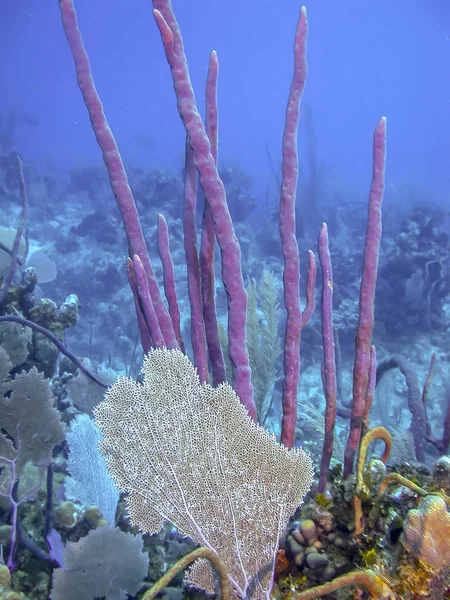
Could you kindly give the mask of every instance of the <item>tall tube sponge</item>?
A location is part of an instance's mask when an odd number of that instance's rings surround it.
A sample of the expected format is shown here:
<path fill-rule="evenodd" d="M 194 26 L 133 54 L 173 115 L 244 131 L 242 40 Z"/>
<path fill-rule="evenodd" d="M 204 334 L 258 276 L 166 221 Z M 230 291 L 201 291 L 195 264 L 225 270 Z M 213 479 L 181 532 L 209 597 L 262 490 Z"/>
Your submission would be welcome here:
<path fill-rule="evenodd" d="M 120 211 L 128 241 L 128 252 L 132 262 L 128 264 L 130 282 L 136 276 L 132 273 L 136 255 L 142 263 L 146 281 L 140 281 L 149 289 L 145 296 L 153 304 L 152 308 L 144 306 L 146 301 L 143 297 L 135 296 L 138 318 L 144 350 L 152 334 L 148 332 L 149 323 L 145 323 L 145 315 L 155 311 L 165 346 L 169 348 L 177 348 L 178 344 L 171 318 L 162 300 L 158 286 L 154 277 L 136 206 L 117 144 L 107 121 L 99 95 L 95 87 L 89 61 L 78 25 L 73 0 L 59 0 L 63 26 L 74 60 L 78 84 L 88 111 L 94 133 L 101 149 L 110 180 L 111 186 Z"/>

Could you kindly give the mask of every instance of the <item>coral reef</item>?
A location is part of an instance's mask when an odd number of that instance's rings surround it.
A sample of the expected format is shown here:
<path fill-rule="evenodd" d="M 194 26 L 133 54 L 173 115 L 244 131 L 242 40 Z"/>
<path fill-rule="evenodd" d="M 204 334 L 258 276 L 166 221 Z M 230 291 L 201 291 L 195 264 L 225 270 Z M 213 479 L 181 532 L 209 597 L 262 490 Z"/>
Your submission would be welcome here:
<path fill-rule="evenodd" d="M 153 0 L 153 12 L 170 68 L 181 119 L 186 130 L 185 177 L 156 165 L 124 167 L 95 86 L 72 1 L 59 0 L 65 32 L 72 50 L 80 87 L 110 176 L 95 162 L 41 174 L 28 164 L 13 152 L 15 127 L 36 124 L 29 115 L 0 115 L 0 600 L 65 600 L 71 598 L 199 598 L 297 600 L 322 597 L 329 599 L 440 600 L 450 597 L 450 389 L 448 381 L 450 306 L 447 215 L 421 198 L 392 224 L 389 235 L 380 243 L 386 145 L 386 118 L 380 118 L 373 139 L 373 168 L 367 218 L 333 191 L 333 202 L 326 202 L 323 177 L 328 166 L 320 164 L 311 110 L 307 109 L 307 169 L 300 184 L 303 202 L 295 206 L 298 174 L 297 130 L 300 102 L 306 75 L 307 13 L 302 7 L 295 35 L 294 68 L 283 137 L 281 178 L 267 151 L 280 196 L 280 208 L 273 212 L 269 193 L 258 199 L 250 177 L 236 160 L 218 166 L 217 53 L 211 53 L 206 86 L 206 117 L 203 123 L 192 89 L 181 34 L 168 0 Z M 318 239 L 322 295 L 320 318 L 315 314 L 316 260 L 310 249 L 304 285 L 300 280 L 299 239 L 313 247 L 323 213 L 334 232 L 323 222 Z M 142 131 L 137 138 L 146 147 L 154 143 Z M 321 472 L 315 481 L 312 464 Z M 394 191 L 396 204 L 405 200 Z"/>

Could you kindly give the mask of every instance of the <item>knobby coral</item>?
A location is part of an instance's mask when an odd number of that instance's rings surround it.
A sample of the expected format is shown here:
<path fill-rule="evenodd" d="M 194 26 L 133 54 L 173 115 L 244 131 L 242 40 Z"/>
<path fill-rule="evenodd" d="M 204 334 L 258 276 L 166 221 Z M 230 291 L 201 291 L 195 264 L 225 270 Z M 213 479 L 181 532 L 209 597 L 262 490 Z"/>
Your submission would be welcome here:
<path fill-rule="evenodd" d="M 434 569 L 441 569 L 449 566 L 450 546 L 450 516 L 442 497 L 435 495 L 431 495 L 424 498 L 417 509 L 410 510 L 406 519 L 401 539 L 402 544 L 407 551 L 418 558 L 422 563 Z"/>

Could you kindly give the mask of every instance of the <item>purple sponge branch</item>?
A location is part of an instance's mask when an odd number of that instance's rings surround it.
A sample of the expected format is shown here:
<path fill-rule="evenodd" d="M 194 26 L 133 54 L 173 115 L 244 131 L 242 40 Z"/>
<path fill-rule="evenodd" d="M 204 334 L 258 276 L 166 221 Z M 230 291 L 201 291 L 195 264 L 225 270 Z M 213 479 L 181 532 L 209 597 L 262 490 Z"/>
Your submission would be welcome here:
<path fill-rule="evenodd" d="M 435 352 L 433 352 L 430 361 L 429 368 L 425 382 L 422 392 L 422 403 L 424 407 L 426 418 L 426 423 L 427 437 L 431 437 L 431 427 L 428 416 L 428 412 L 427 407 L 429 391 L 434 377 L 437 357 Z"/>
<path fill-rule="evenodd" d="M 324 493 L 326 488 L 328 472 L 333 449 L 336 414 L 336 363 L 333 324 L 333 277 L 332 266 L 329 248 L 327 224 L 323 223 L 320 231 L 318 244 L 320 264 L 322 269 L 322 328 L 323 350 L 323 380 L 326 403 L 324 440 L 321 460 L 318 493 Z"/>
<path fill-rule="evenodd" d="M 376 384 L 376 349 L 374 345 L 372 345 L 370 351 L 370 357 L 369 370 L 368 383 L 364 407 L 363 418 L 362 430 L 361 434 L 362 438 L 370 429 L 369 420 L 370 411 L 374 395 Z"/>
<path fill-rule="evenodd" d="M 308 323 L 310 319 L 314 312 L 315 306 L 315 287 L 316 283 L 317 267 L 315 258 L 313 250 L 308 250 L 308 266 L 306 290 L 306 304 L 304 309 L 302 313 L 302 328 Z"/>
<path fill-rule="evenodd" d="M 423 462 L 425 458 L 425 454 L 426 442 L 434 445 L 441 455 L 447 454 L 449 450 L 450 436 L 450 384 L 446 388 L 446 401 L 447 411 L 444 419 L 442 439 L 433 437 L 426 409 L 426 398 L 428 394 L 433 374 L 435 359 L 434 354 L 432 357 L 429 372 L 422 392 L 421 393 L 416 371 L 409 361 L 403 357 L 398 355 L 386 358 L 379 363 L 376 372 L 376 383 L 377 385 L 385 374 L 392 369 L 398 368 L 405 377 L 408 392 L 407 397 L 408 406 L 411 413 L 411 421 L 410 430 L 413 437 L 416 456 L 417 460 Z"/>
<path fill-rule="evenodd" d="M 282 147 L 283 160 L 282 167 L 282 180 L 280 194 L 280 233 L 284 263 L 283 281 L 284 285 L 284 299 L 287 315 L 284 349 L 284 373 L 282 403 L 283 412 L 281 432 L 281 442 L 289 448 L 293 448 L 295 441 L 295 428 L 297 416 L 297 393 L 300 368 L 300 342 L 302 326 L 302 315 L 300 303 L 300 263 L 296 232 L 295 204 L 298 173 L 297 133 L 300 102 L 304 87 L 307 73 L 306 56 L 307 22 L 306 9 L 302 6 L 296 32 L 294 47 L 294 72 L 288 101 Z"/>
<path fill-rule="evenodd" d="M 446 396 L 445 400 L 447 405 L 447 410 L 444 422 L 444 427 L 442 439 L 441 443 L 439 448 L 442 454 L 448 454 L 450 445 L 450 384 L 447 382 L 446 391 Z"/>
<path fill-rule="evenodd" d="M 212 51 L 209 58 L 205 99 L 206 103 L 205 122 L 205 127 L 211 146 L 211 152 L 216 164 L 218 163 L 218 114 L 217 89 L 219 65 L 216 51 Z"/>
<path fill-rule="evenodd" d="M 353 471 L 354 458 L 359 445 L 362 428 L 369 378 L 371 355 L 372 334 L 374 325 L 374 304 L 378 265 L 379 249 L 382 228 L 381 217 L 381 211 L 384 189 L 384 180 L 386 153 L 386 120 L 383 116 L 375 130 L 373 144 L 373 171 L 368 208 L 368 217 L 363 257 L 363 265 L 359 304 L 359 316 L 355 344 L 355 358 L 353 374 L 353 401 L 349 435 L 345 452 L 343 477 L 348 477 Z"/>
<path fill-rule="evenodd" d="M 203 313 L 200 267 L 197 245 L 196 217 L 197 195 L 198 188 L 197 181 L 197 173 L 194 162 L 192 149 L 187 139 L 185 155 L 185 178 L 183 224 L 184 236 L 184 244 L 187 272 L 187 278 L 191 317 L 191 335 L 194 360 L 201 382 L 208 381 L 208 362 Z"/>
<path fill-rule="evenodd" d="M 253 397 L 253 387 L 251 381 L 251 372 L 246 344 L 246 325 L 247 295 L 245 291 L 241 269 L 241 251 L 233 226 L 227 204 L 224 186 L 218 174 L 210 143 L 197 108 L 181 37 L 169 0 L 153 0 L 154 16 L 160 32 L 166 55 L 171 70 L 179 113 L 187 132 L 188 142 L 192 148 L 194 164 L 199 174 L 200 183 L 211 212 L 222 260 L 222 278 L 227 296 L 228 308 L 228 328 L 229 352 L 233 367 L 233 387 L 252 418 L 256 418 L 256 410 Z"/>
<path fill-rule="evenodd" d="M 170 248 L 168 228 L 164 216 L 158 213 L 158 226 L 157 230 L 158 248 L 163 269 L 164 287 L 165 295 L 167 300 L 174 331 L 179 347 L 183 352 L 185 351 L 184 344 L 181 334 L 180 323 L 180 313 L 176 291 L 175 284 L 174 268 Z"/>
<path fill-rule="evenodd" d="M 147 280 L 150 296 L 161 331 L 163 337 L 164 343 L 163 345 L 170 349 L 178 347 L 178 344 L 171 318 L 162 299 L 157 279 L 153 269 L 152 263 L 147 256 L 147 264 L 144 264 L 142 257 L 138 256 L 143 266 L 143 272 Z M 136 257 L 132 257 L 134 262 Z"/>
<path fill-rule="evenodd" d="M 143 315 L 151 336 L 153 347 L 160 348 L 165 346 L 164 334 L 163 336 L 151 295 L 149 283 L 145 269 L 140 257 L 138 255 L 134 255 L 133 260 L 133 268 L 136 284 L 137 293 L 141 309 L 142 310 L 138 313 Z"/>
<path fill-rule="evenodd" d="M 43 335 L 53 343 L 63 355 L 67 357 L 84 375 L 102 387 L 107 388 L 108 386 L 84 365 L 81 360 L 76 357 L 63 343 L 54 333 L 42 326 L 34 322 L 17 315 L 4 315 L 0 317 L 0 323 L 7 322 L 13 322 L 29 328 Z"/>
<path fill-rule="evenodd" d="M 139 256 L 147 274 L 152 271 L 144 238 L 136 206 L 117 145 L 106 118 L 101 101 L 94 84 L 89 61 L 78 26 L 73 0 L 59 0 L 63 26 L 73 57 L 76 69 L 78 84 L 88 111 L 94 133 L 102 152 L 104 161 L 108 171 L 112 190 L 121 213 L 128 241 L 130 257 Z M 158 287 L 149 282 L 150 290 L 162 331 L 167 332 L 172 331 L 166 340 L 167 347 L 174 347 L 173 341 L 175 337 L 170 316 L 162 301 Z"/>
<path fill-rule="evenodd" d="M 214 256 L 215 240 L 214 225 L 208 204 L 205 201 L 203 210 L 200 255 L 200 261 L 202 285 L 202 295 L 205 332 L 212 372 L 213 386 L 217 386 L 226 380 L 226 369 L 219 334 L 215 298 Z M 212 51 L 210 55 L 206 87 L 206 104 L 205 127 L 211 146 L 211 152 L 217 166 L 218 158 L 218 114 L 217 97 L 218 61 L 216 52 Z"/>
<path fill-rule="evenodd" d="M 11 512 L 10 518 L 11 522 L 10 547 L 7 561 L 7 565 L 10 571 L 14 570 L 17 565 L 15 558 L 15 553 L 18 534 L 19 510 L 20 503 L 17 499 L 18 481 L 16 477 L 16 462 L 17 458 L 11 459 L 5 456 L 1 456 L 3 470 L 4 469 L 9 467 L 10 471 L 9 475 L 10 479 L 6 493 L 1 495 L 7 498 L 10 504 Z"/>
<path fill-rule="evenodd" d="M 379 363 L 376 372 L 376 384 L 378 385 L 384 375 L 389 371 L 393 369 L 398 368 L 405 377 L 408 391 L 408 406 L 412 416 L 410 430 L 413 437 L 416 457 L 418 461 L 424 462 L 425 458 L 425 450 L 427 434 L 427 425 L 426 412 L 422 400 L 422 395 L 420 389 L 416 372 L 407 359 L 399 355 L 386 358 Z"/>
<path fill-rule="evenodd" d="M 152 347 L 154 347 L 153 341 L 148 322 L 147 322 L 139 295 L 136 276 L 132 259 L 128 256 L 126 265 L 128 280 L 130 288 L 132 292 L 135 304 L 135 309 L 141 341 L 141 344 L 144 354 L 147 354 Z"/>

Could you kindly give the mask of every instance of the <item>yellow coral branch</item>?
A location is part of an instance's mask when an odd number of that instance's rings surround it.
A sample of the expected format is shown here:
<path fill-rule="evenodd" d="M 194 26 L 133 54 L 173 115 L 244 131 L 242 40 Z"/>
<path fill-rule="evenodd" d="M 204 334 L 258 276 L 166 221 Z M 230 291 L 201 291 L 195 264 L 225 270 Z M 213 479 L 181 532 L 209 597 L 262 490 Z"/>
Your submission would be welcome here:
<path fill-rule="evenodd" d="M 363 486 L 363 471 L 369 446 L 372 442 L 379 439 L 383 440 L 385 444 L 385 449 L 381 461 L 385 464 L 389 457 L 392 446 L 392 437 L 385 427 L 381 426 L 377 426 L 367 432 L 365 436 L 361 440 L 359 456 L 357 466 L 357 489 L 361 490 Z"/>
<path fill-rule="evenodd" d="M 226 567 L 217 554 L 203 545 L 189 553 L 180 559 L 144 594 L 142 600 L 151 600 L 168 585 L 173 578 L 190 564 L 196 560 L 201 558 L 205 558 L 209 560 L 219 573 L 220 578 L 221 600 L 229 600 L 230 596 L 228 577 Z"/>
<path fill-rule="evenodd" d="M 432 492 L 426 490 L 422 488 L 410 480 L 404 477 L 398 473 L 389 473 L 383 480 L 380 485 L 379 492 L 380 495 L 384 495 L 388 486 L 391 484 L 397 484 L 402 485 L 410 489 L 420 496 L 425 497 L 423 496 L 433 495 L 441 497 L 443 499 L 447 506 L 450 506 L 450 497 L 446 495 L 443 491 L 439 492 L 434 491 Z"/>
<path fill-rule="evenodd" d="M 354 500 L 355 522 L 355 536 L 358 540 L 363 531 L 363 521 L 361 495 L 364 487 L 363 472 L 369 446 L 375 440 L 380 439 L 384 441 L 385 445 L 385 449 L 381 461 L 385 464 L 389 457 L 392 446 L 392 437 L 385 427 L 379 426 L 372 429 L 365 434 L 361 441 L 357 466 L 357 480 Z"/>
<path fill-rule="evenodd" d="M 354 531 L 354 535 L 356 539 L 359 539 L 363 532 L 364 526 L 364 521 L 362 511 L 362 502 L 359 496 L 355 495 L 353 500 L 354 508 L 354 524 L 355 522 Z"/>
<path fill-rule="evenodd" d="M 396 597 L 385 581 L 373 571 L 369 570 L 363 571 L 353 571 L 340 576 L 332 581 L 301 592 L 293 596 L 292 600 L 312 600 L 333 592 L 344 587 L 351 585 L 361 586 L 368 592 L 371 599 L 376 600 L 395 600 Z"/>

